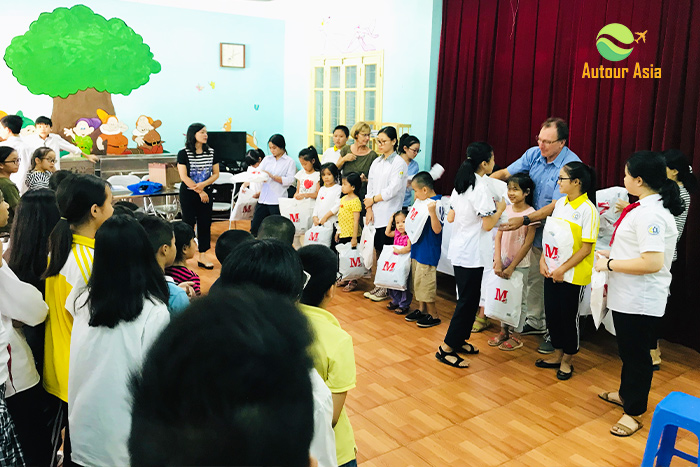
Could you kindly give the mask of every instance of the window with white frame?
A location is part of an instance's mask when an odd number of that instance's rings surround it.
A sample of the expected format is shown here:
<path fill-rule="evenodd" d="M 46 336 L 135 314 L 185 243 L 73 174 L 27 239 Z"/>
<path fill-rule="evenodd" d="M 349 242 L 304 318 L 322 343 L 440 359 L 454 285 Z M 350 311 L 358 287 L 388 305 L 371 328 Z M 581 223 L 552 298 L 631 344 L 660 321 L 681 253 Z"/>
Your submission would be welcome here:
<path fill-rule="evenodd" d="M 365 121 L 376 129 L 377 122 L 381 122 L 382 102 L 383 50 L 339 57 L 321 57 L 312 59 L 311 96 L 309 107 L 309 139 L 319 152 L 332 145 L 332 133 L 334 128 L 341 123 L 350 129 L 358 121 Z"/>

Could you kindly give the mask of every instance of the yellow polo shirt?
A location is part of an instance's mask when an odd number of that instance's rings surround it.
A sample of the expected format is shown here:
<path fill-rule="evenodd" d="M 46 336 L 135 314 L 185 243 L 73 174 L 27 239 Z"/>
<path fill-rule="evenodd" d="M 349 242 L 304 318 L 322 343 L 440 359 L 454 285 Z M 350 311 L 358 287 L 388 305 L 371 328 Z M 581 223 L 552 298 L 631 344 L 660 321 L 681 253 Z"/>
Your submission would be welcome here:
<path fill-rule="evenodd" d="M 332 393 L 345 393 L 356 386 L 356 372 L 352 339 L 350 335 L 340 327 L 338 320 L 329 312 L 320 308 L 299 304 L 299 308 L 309 321 L 315 335 L 314 341 L 310 350 L 311 355 L 314 360 L 314 366 Z M 336 450 L 338 465 L 342 465 L 356 459 L 356 448 L 354 434 L 345 407 L 343 407 L 338 421 L 334 429 L 336 441 Z"/>
<path fill-rule="evenodd" d="M 570 228 L 574 241 L 573 254 L 580 250 L 584 242 L 592 244 L 591 252 L 579 263 L 574 268 L 574 274 L 571 283 L 575 285 L 579 285 L 584 286 L 590 283 L 594 263 L 595 245 L 597 239 L 599 228 L 599 215 L 596 207 L 588 198 L 585 193 L 572 201 L 569 201 L 568 196 L 561 198 L 556 202 L 552 217 L 561 219 L 566 221 Z"/>
<path fill-rule="evenodd" d="M 94 239 L 74 234 L 71 251 L 59 274 L 47 278 L 45 285 L 45 300 L 49 309 L 45 327 L 45 353 L 43 377 L 43 384 L 46 391 L 66 402 L 68 401 L 68 377 L 71 335 L 73 323 L 73 317 L 66 309 L 66 303 L 71 292 L 76 287 L 85 287 L 90 277 L 94 255 Z"/>

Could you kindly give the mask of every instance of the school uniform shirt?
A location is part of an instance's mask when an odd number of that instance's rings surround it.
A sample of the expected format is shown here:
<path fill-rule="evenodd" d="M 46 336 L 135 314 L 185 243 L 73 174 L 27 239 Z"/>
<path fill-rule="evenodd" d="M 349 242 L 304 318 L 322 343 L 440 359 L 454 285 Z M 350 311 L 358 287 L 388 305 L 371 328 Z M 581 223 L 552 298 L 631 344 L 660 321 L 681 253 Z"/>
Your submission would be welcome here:
<path fill-rule="evenodd" d="M 599 229 L 599 214 L 595 205 L 588 198 L 587 194 L 584 193 L 573 201 L 569 201 L 568 196 L 561 198 L 556 202 L 552 217 L 561 219 L 567 221 L 570 228 L 574 241 L 573 254 L 580 250 L 584 242 L 592 244 L 591 252 L 580 262 L 573 268 L 574 272 L 571 284 L 584 286 L 590 283 L 595 257 L 595 244 L 597 240 Z"/>
<path fill-rule="evenodd" d="M 362 211 L 362 204 L 360 198 L 348 199 L 348 195 L 341 197 L 338 214 L 339 238 L 347 238 L 352 236 L 354 227 L 354 213 Z M 357 234 L 359 239 L 360 233 L 360 229 L 358 224 L 358 230 Z"/>
<path fill-rule="evenodd" d="M 374 215 L 374 224 L 376 228 L 386 227 L 394 214 L 402 208 L 404 193 L 407 181 L 407 163 L 395 152 L 388 156 L 381 156 L 374 160 L 370 168 L 368 179 L 367 191 L 365 199 L 378 195 L 382 196 L 383 201 L 373 204 L 372 208 Z"/>
<path fill-rule="evenodd" d="M 200 278 L 197 273 L 196 273 L 185 266 L 172 266 L 165 268 L 165 275 L 170 277 L 174 280 L 175 284 L 180 284 L 184 282 L 193 282 L 193 288 L 196 294 L 197 295 L 201 295 L 201 282 Z"/>
<path fill-rule="evenodd" d="M 475 184 L 460 195 L 453 189 L 450 199 L 451 209 L 455 211 L 455 215 L 452 232 L 448 249 L 448 258 L 454 266 L 468 268 L 491 267 L 493 260 L 492 236 L 490 232 L 482 229 L 482 218 L 495 214 L 497 210 L 486 175 L 480 176 L 475 174 Z"/>
<path fill-rule="evenodd" d="M 664 207 L 661 195 L 654 194 L 645 197 L 639 201 L 640 205 L 627 213 L 617 229 L 610 253 L 612 272 L 609 272 L 607 305 L 609 309 L 623 313 L 660 317 L 664 315 L 667 298 L 672 277 L 670 271 L 673 260 L 673 254 L 678 234 L 673 215 Z M 615 260 L 638 259 L 644 252 L 661 252 L 665 255 L 663 265 L 659 272 L 641 275 L 637 275 L 615 272 Z"/>
<path fill-rule="evenodd" d="M 165 277 L 169 292 L 168 309 L 171 316 L 174 316 L 181 313 L 189 306 L 190 302 L 186 292 L 176 284 L 172 277 L 166 275 Z"/>
<path fill-rule="evenodd" d="M 521 172 L 527 172 L 535 184 L 533 208 L 537 210 L 564 196 L 560 191 L 557 183 L 560 170 L 563 166 L 570 162 L 580 162 L 580 158 L 575 153 L 565 146 L 554 161 L 548 162 L 542 155 L 541 151 L 537 145 L 527 150 L 522 156 L 507 167 L 508 172 L 512 175 Z M 536 248 L 542 248 L 542 235 L 543 229 L 538 228 L 536 232 L 535 240 L 533 244 Z"/>
<path fill-rule="evenodd" d="M 315 171 L 310 174 L 303 169 L 301 169 L 295 174 L 295 178 L 297 181 L 297 185 L 299 188 L 299 193 L 303 194 L 314 193 L 316 184 L 320 182 L 320 172 Z"/>
<path fill-rule="evenodd" d="M 13 320 L 19 321 L 30 326 L 36 326 L 45 320 L 48 310 L 40 291 L 30 284 L 20 281 L 4 260 L 0 258 L 2 265 L 0 269 L 0 385 L 8 381 L 11 375 L 12 384 L 7 384 L 5 397 L 7 397 L 35 386 L 40 380 L 36 367 L 31 349 L 28 345 L 21 329 L 13 327 Z M 8 350 L 8 343 L 11 347 L 11 356 Z"/>
<path fill-rule="evenodd" d="M 429 217 L 424 226 L 421 235 L 417 241 L 411 245 L 411 258 L 416 260 L 418 263 L 431 266 L 437 266 L 441 255 L 442 233 L 442 229 L 439 233 L 435 233 L 432 227 L 431 218 Z M 444 223 L 445 212 L 442 204 L 439 202 L 442 197 L 440 194 L 429 198 L 436 201 L 436 214 L 442 227 Z"/>
<path fill-rule="evenodd" d="M 271 178 L 263 183 L 258 203 L 270 205 L 279 205 L 279 198 L 288 198 L 287 188 L 292 185 L 295 178 L 296 170 L 296 165 L 292 158 L 284 153 L 278 160 L 275 156 L 269 155 L 265 157 L 258 168 L 271 174 L 282 178 L 282 183 L 278 183 Z"/>
<path fill-rule="evenodd" d="M 331 187 L 321 186 L 314 206 L 313 215 L 314 216 L 319 218 L 319 220 L 329 212 L 334 213 L 327 221 L 328 225 L 336 224 L 338 220 L 338 214 L 340 207 L 340 201 L 342 194 L 342 187 L 338 184 L 336 184 Z"/>
<path fill-rule="evenodd" d="M 48 306 L 48 316 L 44 326 L 46 335 L 43 380 L 44 390 L 68 403 L 68 373 L 73 316 L 69 311 L 67 307 L 69 301 L 74 301 L 74 297 L 86 286 L 91 275 L 92 266 L 94 257 L 94 239 L 73 234 L 71 250 L 65 263 L 58 274 L 47 278 L 45 284 L 45 300 Z"/>
<path fill-rule="evenodd" d="M 509 266 L 525 242 L 529 226 L 521 226 L 520 228 L 514 231 L 503 231 L 500 244 L 501 250 L 501 261 L 504 269 Z M 506 206 L 505 212 L 509 219 L 526 216 L 536 211 L 529 205 L 525 210 L 518 212 L 514 212 L 512 203 Z M 528 268 L 530 265 L 529 253 L 525 256 L 516 267 L 521 268 Z M 539 227 L 540 222 L 533 222 L 530 226 Z"/>
<path fill-rule="evenodd" d="M 19 188 L 21 195 L 26 191 L 25 178 L 31 166 L 31 159 L 32 153 L 19 136 L 9 136 L 4 142 L 0 142 L 0 146 L 7 146 L 11 147 L 17 151 L 19 159 L 19 171 L 10 175 L 10 179 Z"/>
<path fill-rule="evenodd" d="M 314 433 L 309 450 L 311 455 L 317 460 L 319 467 L 337 467 L 335 436 L 332 425 L 333 417 L 333 403 L 332 394 L 319 374 L 313 367 L 309 372 L 312 386 L 312 393 L 314 401 Z"/>
<path fill-rule="evenodd" d="M 321 160 L 322 164 L 328 163 L 332 163 L 337 166 L 338 161 L 341 156 L 341 151 L 344 149 L 350 147 L 347 145 L 340 147 L 333 146 L 326 149 L 323 154 Z"/>
<path fill-rule="evenodd" d="M 315 337 L 310 349 L 310 353 L 314 361 L 314 366 L 332 393 L 345 393 L 356 386 L 356 372 L 353 345 L 351 336 L 341 328 L 337 318 L 327 311 L 316 307 L 300 304 L 299 308 L 309 321 Z M 342 465 L 356 458 L 356 449 L 353 431 L 347 413 L 346 407 L 343 407 L 338 421 L 334 429 L 335 434 L 337 459 L 338 465 Z"/>
<path fill-rule="evenodd" d="M 680 191 L 680 195 L 683 200 L 685 204 L 685 210 L 679 215 L 674 217 L 675 219 L 676 227 L 678 231 L 677 243 L 679 242 L 683 233 L 685 224 L 687 219 L 688 212 L 690 207 L 691 199 L 690 195 L 686 188 L 682 186 L 679 186 Z M 673 261 L 676 261 L 677 257 L 677 244 L 675 248 L 674 247 Z"/>
<path fill-rule="evenodd" d="M 25 182 L 27 190 L 30 191 L 36 189 L 49 188 L 49 180 L 52 174 L 51 172 L 46 172 L 30 171 L 27 175 Z"/>
<path fill-rule="evenodd" d="M 167 306 L 159 301 L 144 300 L 142 312 L 134 321 L 118 323 L 114 328 L 89 325 L 90 311 L 86 303 L 87 293 L 81 293 L 76 302 L 67 304 L 69 310 L 75 318 L 70 347 L 70 371 L 68 395 L 68 417 L 73 461 L 83 466 L 127 466 L 130 462 L 127 444 L 131 428 L 131 399 L 128 382 L 132 372 L 139 370 L 150 346 L 170 320 Z"/>
<path fill-rule="evenodd" d="M 178 152 L 177 159 L 177 163 L 186 166 L 188 175 L 195 183 L 200 183 L 205 181 L 211 177 L 213 173 L 213 166 L 218 163 L 215 158 L 214 149 L 210 147 L 200 155 L 190 149 L 184 148 Z"/>
<path fill-rule="evenodd" d="M 54 151 L 56 158 L 55 166 L 58 171 L 60 168 L 61 151 L 67 152 L 74 156 L 82 156 L 83 154 L 81 149 L 65 140 L 57 134 L 51 132 L 46 139 L 42 139 L 38 134 L 29 135 L 26 137 L 22 137 L 22 141 L 26 146 L 31 155 L 35 150 L 41 147 L 47 147 Z"/>
<path fill-rule="evenodd" d="M 418 163 L 414 160 L 410 160 L 407 167 L 407 183 L 411 181 L 413 177 L 420 171 Z M 409 185 L 406 189 L 403 202 L 403 207 L 407 207 L 411 205 L 413 200 L 413 190 Z"/>

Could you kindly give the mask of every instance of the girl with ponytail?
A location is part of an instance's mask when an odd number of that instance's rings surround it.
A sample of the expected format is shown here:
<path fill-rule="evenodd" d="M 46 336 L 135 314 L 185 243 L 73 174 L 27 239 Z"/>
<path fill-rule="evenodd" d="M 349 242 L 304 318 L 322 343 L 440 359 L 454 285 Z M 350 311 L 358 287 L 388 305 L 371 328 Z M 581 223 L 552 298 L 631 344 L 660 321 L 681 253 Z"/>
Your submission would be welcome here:
<path fill-rule="evenodd" d="M 407 164 L 407 176 L 408 174 L 407 188 L 404 196 L 403 205 L 404 208 L 408 208 L 413 203 L 413 190 L 411 187 L 412 178 L 420 171 L 418 163 L 414 160 L 420 152 L 420 140 L 415 136 L 404 133 L 399 140 L 399 154 Z"/>
<path fill-rule="evenodd" d="M 67 419 L 68 383 L 68 374 L 70 347 L 73 317 L 66 309 L 66 303 L 74 298 L 88 283 L 92 269 L 95 235 L 98 229 L 113 213 L 111 189 L 105 181 L 93 175 L 70 175 L 58 187 L 56 197 L 61 218 L 55 226 L 49 237 L 49 264 L 43 276 L 45 280 L 45 300 L 49 308 L 46 324 L 45 352 L 43 382 L 45 390 L 58 399 L 57 423 L 65 426 Z"/>
<path fill-rule="evenodd" d="M 691 201 L 690 194 L 696 192 L 698 188 L 698 183 L 697 179 L 693 173 L 686 157 L 681 151 L 672 149 L 662 153 L 666 163 L 667 178 L 674 182 L 678 185 L 680 196 L 684 203 L 685 207 L 683 212 L 675 216 L 676 226 L 678 230 L 678 237 L 677 241 L 679 241 L 683 233 Z M 677 248 L 674 250 L 673 261 L 677 260 Z"/>
<path fill-rule="evenodd" d="M 624 184 L 628 192 L 640 200 L 625 207 L 616 225 L 611 244 L 611 250 L 599 251 L 599 257 L 595 264 L 596 271 L 609 271 L 607 306 L 612 313 L 622 365 L 620 390 L 599 394 L 603 400 L 623 407 L 624 415 L 611 429 L 612 434 L 618 436 L 630 436 L 642 427 L 641 417 L 646 411 L 653 374 L 653 365 L 649 350 L 656 347 L 656 331 L 664 314 L 671 278 L 671 266 L 678 232 L 674 218 L 685 210 L 677 183 L 667 178 L 665 158 L 661 155 L 650 151 L 641 151 L 633 154 L 626 162 Z"/>
<path fill-rule="evenodd" d="M 495 203 L 489 188 L 488 176 L 493 170 L 495 163 L 492 146 L 483 142 L 476 142 L 469 145 L 467 152 L 467 158 L 462 164 L 456 176 L 455 187 L 450 197 L 451 208 L 447 215 L 447 222 L 454 223 L 448 251 L 448 257 L 454 266 L 455 278 L 458 291 L 458 299 L 455 310 L 443 343 L 439 348 L 436 357 L 440 362 L 459 368 L 467 368 L 470 364 L 458 354 L 478 354 L 478 350 L 474 345 L 468 342 L 479 306 L 481 284 L 484 268 L 494 259 L 485 257 L 480 252 L 491 248 L 491 232 L 506 206 L 504 198 Z"/>

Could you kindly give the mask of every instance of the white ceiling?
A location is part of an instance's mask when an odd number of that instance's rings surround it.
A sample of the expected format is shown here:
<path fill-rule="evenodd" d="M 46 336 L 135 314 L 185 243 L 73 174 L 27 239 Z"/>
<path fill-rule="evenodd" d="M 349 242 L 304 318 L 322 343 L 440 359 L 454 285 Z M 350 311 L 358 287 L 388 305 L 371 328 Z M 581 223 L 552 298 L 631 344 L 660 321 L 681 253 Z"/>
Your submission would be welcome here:
<path fill-rule="evenodd" d="M 286 19 L 295 9 L 298 13 L 300 0 L 198 0 L 194 2 L 191 0 L 124 0 L 130 2 L 148 4 L 176 8 L 225 13 L 230 14 L 280 19 Z"/>

